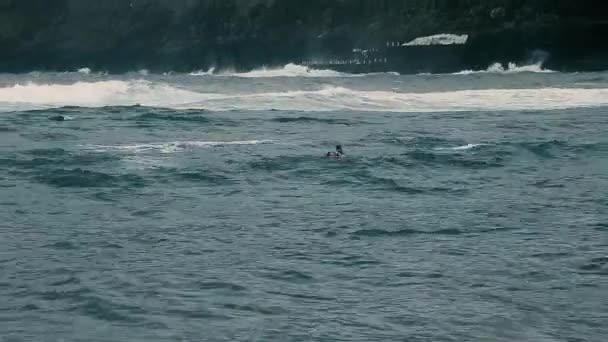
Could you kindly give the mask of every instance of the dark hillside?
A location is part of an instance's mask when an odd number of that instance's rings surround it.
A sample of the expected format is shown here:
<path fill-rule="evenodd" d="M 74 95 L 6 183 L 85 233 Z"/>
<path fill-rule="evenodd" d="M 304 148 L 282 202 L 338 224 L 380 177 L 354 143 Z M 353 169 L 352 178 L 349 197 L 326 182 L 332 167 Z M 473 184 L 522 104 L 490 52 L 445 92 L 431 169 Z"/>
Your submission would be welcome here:
<path fill-rule="evenodd" d="M 557 61 L 566 65 L 572 60 L 572 68 L 600 68 L 607 51 L 608 2 L 599 0 L 269 0 L 52 0 L 0 0 L 0 71 L 69 70 L 83 66 L 116 72 L 145 68 L 158 71 L 184 71 L 214 66 L 247 69 L 262 65 L 277 65 L 306 58 L 311 55 L 343 53 L 357 46 L 375 46 L 388 40 L 403 41 L 422 35 L 438 33 L 466 33 L 483 37 L 476 41 L 477 54 L 496 59 L 506 54 L 521 55 L 519 47 L 560 51 Z"/>

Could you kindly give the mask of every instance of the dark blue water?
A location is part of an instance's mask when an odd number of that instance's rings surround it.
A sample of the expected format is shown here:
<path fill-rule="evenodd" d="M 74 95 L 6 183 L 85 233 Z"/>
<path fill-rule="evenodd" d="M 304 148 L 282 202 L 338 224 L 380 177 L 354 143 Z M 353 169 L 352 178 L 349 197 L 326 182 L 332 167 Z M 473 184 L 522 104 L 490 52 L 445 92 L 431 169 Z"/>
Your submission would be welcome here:
<path fill-rule="evenodd" d="M 6 88 L 0 89 L 4 112 L 0 114 L 0 336 L 3 341 L 548 341 L 603 342 L 608 332 L 608 110 L 599 94 L 607 88 L 604 75 L 521 75 L 508 76 L 382 77 L 347 79 L 218 79 L 175 76 L 123 89 L 124 83 L 98 83 L 83 76 L 56 75 L 36 86 L 26 83 L 35 76 L 3 76 Z M 322 158 L 340 142 L 348 156 L 340 160 Z M 214 90 L 202 100 L 191 94 L 202 87 Z M 467 89 L 487 89 L 487 93 L 460 93 Z M 516 94 L 503 94 L 500 89 L 519 89 Z M 151 103 L 168 92 L 163 104 Z M 128 104 L 130 97 L 142 106 Z M 227 93 L 240 94 L 226 100 Z"/>

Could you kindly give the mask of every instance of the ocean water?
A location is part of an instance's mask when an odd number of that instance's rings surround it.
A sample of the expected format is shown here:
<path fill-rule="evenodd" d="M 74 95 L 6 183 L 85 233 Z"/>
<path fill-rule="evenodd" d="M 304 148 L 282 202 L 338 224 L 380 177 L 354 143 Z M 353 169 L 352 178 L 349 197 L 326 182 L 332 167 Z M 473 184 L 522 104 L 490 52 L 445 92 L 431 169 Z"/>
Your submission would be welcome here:
<path fill-rule="evenodd" d="M 79 72 L 0 75 L 0 341 L 525 341 L 604 342 L 608 329 L 608 73 L 560 74 L 529 68 L 443 75 L 404 76 L 383 74 L 357 76 L 326 71 L 309 72 L 293 65 L 277 70 L 259 70 L 246 74 L 202 72 L 156 75 L 144 71 L 112 76 L 83 68 Z M 322 157 L 337 144 L 343 144 L 347 157 L 337 160 Z"/>

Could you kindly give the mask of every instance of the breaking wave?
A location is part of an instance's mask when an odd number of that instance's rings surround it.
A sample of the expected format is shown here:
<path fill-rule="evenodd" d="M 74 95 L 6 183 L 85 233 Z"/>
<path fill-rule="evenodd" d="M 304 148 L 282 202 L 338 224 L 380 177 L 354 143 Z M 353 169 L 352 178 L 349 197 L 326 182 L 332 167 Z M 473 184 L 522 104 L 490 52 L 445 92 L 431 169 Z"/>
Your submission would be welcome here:
<path fill-rule="evenodd" d="M 215 67 L 212 67 L 205 71 L 206 70 L 200 70 L 192 72 L 188 75 L 195 76 L 213 76 L 215 73 Z"/>
<path fill-rule="evenodd" d="M 83 74 L 87 75 L 91 74 L 92 70 L 91 69 L 87 67 L 84 67 L 79 69 L 78 68 L 77 72 Z"/>
<path fill-rule="evenodd" d="M 261 68 L 246 72 L 240 73 L 232 71 L 218 71 L 214 68 L 210 68 L 209 70 L 201 70 L 190 73 L 191 76 L 212 76 L 229 77 L 252 78 L 266 78 L 289 77 L 331 78 L 350 77 L 360 77 L 378 75 L 400 75 L 397 73 L 381 73 L 359 74 L 354 74 L 344 73 L 332 70 L 318 69 L 310 68 L 306 66 L 291 63 L 282 67 L 274 68 Z"/>
<path fill-rule="evenodd" d="M 78 82 L 71 84 L 38 84 L 31 82 L 24 84 L 18 84 L 0 89 L 0 110 L 7 107 L 12 108 L 36 109 L 71 106 L 90 107 L 121 106 L 144 105 L 148 106 L 169 107 L 191 101 L 201 100 L 201 94 L 176 88 L 166 84 L 143 81 L 126 81 L 110 80 L 95 82 Z"/>
<path fill-rule="evenodd" d="M 539 63 L 527 65 L 520 66 L 514 63 L 509 63 L 506 67 L 499 63 L 494 63 L 485 70 L 464 70 L 453 74 L 456 75 L 484 74 L 502 74 L 525 73 L 552 73 L 556 71 L 543 68 L 543 64 Z"/>
<path fill-rule="evenodd" d="M 319 89 L 252 93 L 208 93 L 179 88 L 166 83 L 139 80 L 129 81 L 112 80 L 95 82 L 79 82 L 71 84 L 39 84 L 31 83 L 0 88 L 0 111 L 30 110 L 70 106 L 87 107 L 132 106 L 136 105 L 176 109 L 191 109 L 215 111 L 261 111 L 270 110 L 293 111 L 314 111 L 421 112 L 482 111 L 513 110 L 545 110 L 603 106 L 608 105 L 608 88 L 589 89 L 581 88 L 498 89 L 445 91 L 420 93 L 411 92 L 355 90 L 336 86 L 326 86 Z"/>
<path fill-rule="evenodd" d="M 230 77 L 253 78 L 265 78 L 288 77 L 342 77 L 348 75 L 332 70 L 318 70 L 295 64 L 289 64 L 278 68 L 269 68 L 265 67 L 246 72 L 240 73 L 226 70 L 222 71 L 218 71 L 213 68 L 206 71 L 197 71 L 189 74 L 193 76 L 217 76 Z"/>
<path fill-rule="evenodd" d="M 293 64 L 288 64 L 283 67 L 274 69 L 272 68 L 263 68 L 244 73 L 237 73 L 230 75 L 232 76 L 250 78 L 259 78 L 282 77 L 340 77 L 346 74 L 331 70 L 323 70 L 311 69 L 305 66 Z"/>

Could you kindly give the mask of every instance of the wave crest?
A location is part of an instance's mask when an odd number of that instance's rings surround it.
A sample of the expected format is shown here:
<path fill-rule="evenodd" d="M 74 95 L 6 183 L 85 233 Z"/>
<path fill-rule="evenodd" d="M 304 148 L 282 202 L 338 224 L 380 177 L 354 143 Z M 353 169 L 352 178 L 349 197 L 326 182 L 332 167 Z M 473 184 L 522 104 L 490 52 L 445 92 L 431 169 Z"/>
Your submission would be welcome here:
<path fill-rule="evenodd" d="M 322 70 L 312 69 L 304 66 L 291 63 L 282 67 L 276 68 L 268 68 L 264 67 L 247 72 L 240 73 L 228 71 L 223 71 L 217 72 L 214 67 L 206 71 L 199 71 L 191 73 L 192 76 L 219 76 L 230 77 L 253 78 L 265 78 L 288 77 L 342 77 L 348 75 L 332 70 Z"/>
<path fill-rule="evenodd" d="M 10 108 L 21 105 L 26 109 L 39 109 L 51 107 L 66 107 L 70 106 L 91 107 L 144 105 L 149 106 L 168 107 L 189 101 L 195 101 L 200 100 L 200 94 L 186 90 L 179 89 L 167 84 L 157 83 L 141 80 L 127 81 L 109 80 L 96 82 L 78 82 L 70 84 L 39 84 L 31 82 L 24 84 L 18 84 L 0 89 L 0 109 L 6 105 Z"/>
<path fill-rule="evenodd" d="M 224 71 L 217 71 L 214 67 L 206 71 L 202 70 L 190 73 L 191 76 L 210 76 L 229 77 L 252 78 L 267 78 L 290 77 L 328 78 L 360 77 L 378 75 L 400 75 L 394 72 L 384 73 L 354 74 L 339 72 L 334 70 L 320 69 L 316 69 L 301 65 L 291 63 L 282 67 L 272 68 L 268 68 L 264 67 L 247 72 L 240 73 L 226 70 Z"/>
<path fill-rule="evenodd" d="M 483 74 L 501 74 L 528 73 L 554 73 L 555 71 L 543 68 L 543 63 L 538 63 L 526 65 L 518 65 L 512 62 L 507 65 L 506 69 L 501 63 L 495 63 L 491 65 L 485 70 L 464 70 L 453 74 L 456 75 L 460 75 Z"/>
<path fill-rule="evenodd" d="M 0 88 L 0 111 L 30 110 L 70 106 L 87 107 L 134 106 L 158 107 L 182 110 L 187 109 L 217 111 L 263 111 L 270 110 L 293 111 L 308 111 L 421 112 L 491 111 L 504 110 L 545 110 L 603 106 L 608 105 L 608 88 L 585 89 L 581 88 L 500 89 L 466 90 L 419 93 L 409 92 L 356 90 L 343 87 L 329 86 L 314 90 L 299 90 L 253 93 L 209 93 L 179 88 L 165 83 L 139 80 L 127 81 L 110 80 L 95 82 L 79 82 L 71 84 L 39 84 L 31 83 Z"/>

